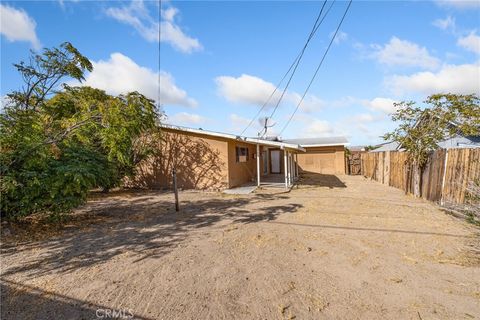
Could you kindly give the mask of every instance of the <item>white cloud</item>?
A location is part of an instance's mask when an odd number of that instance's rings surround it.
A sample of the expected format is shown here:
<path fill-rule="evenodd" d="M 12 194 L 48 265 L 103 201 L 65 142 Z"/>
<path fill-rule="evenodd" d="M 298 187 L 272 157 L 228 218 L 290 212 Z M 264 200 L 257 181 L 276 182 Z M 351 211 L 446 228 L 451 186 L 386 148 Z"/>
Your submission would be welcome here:
<path fill-rule="evenodd" d="M 395 108 L 394 104 L 396 101 L 389 98 L 386 98 L 378 97 L 371 100 L 362 100 L 362 105 L 363 105 L 373 111 L 379 111 L 388 114 L 392 113 L 396 111 L 396 106 Z"/>
<path fill-rule="evenodd" d="M 339 31 L 336 36 L 334 40 L 335 45 L 336 44 L 340 44 L 342 42 L 346 41 L 348 38 L 348 34 L 344 32 L 340 31 Z M 330 37 L 334 37 L 332 36 L 336 33 L 332 32 L 330 35 Z"/>
<path fill-rule="evenodd" d="M 243 74 L 237 78 L 229 76 L 220 76 L 215 79 L 217 87 L 218 93 L 228 101 L 236 103 L 241 103 L 259 106 L 263 106 L 272 93 L 275 89 L 275 85 L 258 77 L 252 76 L 247 74 Z M 312 94 L 307 94 L 299 108 L 302 112 L 311 112 L 318 111 L 326 105 L 326 102 Z M 284 96 L 281 103 L 289 103 L 295 106 L 300 102 L 301 96 L 299 93 L 295 92 L 287 91 Z M 282 94 L 283 88 L 279 88 L 268 102 L 267 107 L 275 106 Z"/>
<path fill-rule="evenodd" d="M 480 7 L 480 2 L 477 0 L 436 0 L 435 2 L 440 6 L 445 7 L 449 7 L 459 9 L 475 9 Z"/>
<path fill-rule="evenodd" d="M 220 76 L 215 79 L 219 94 L 230 102 L 239 103 L 243 103 L 262 106 L 267 100 L 276 87 L 271 83 L 257 77 L 245 74 L 242 74 L 240 77 Z M 277 89 L 277 94 L 269 100 L 269 105 L 274 105 L 279 99 L 281 93 Z"/>
<path fill-rule="evenodd" d="M 349 121 L 353 122 L 366 123 L 374 122 L 377 118 L 372 115 L 373 114 L 366 113 L 362 113 L 353 116 L 349 118 Z"/>
<path fill-rule="evenodd" d="M 229 117 L 231 125 L 232 130 L 235 132 L 240 131 L 247 127 L 249 124 L 251 120 L 251 119 L 246 118 L 236 114 L 231 114 Z M 257 127 L 257 123 L 253 123 L 251 124 L 255 127 Z"/>
<path fill-rule="evenodd" d="M 177 50 L 187 54 L 204 49 L 198 39 L 187 36 L 175 22 L 175 17 L 178 13 L 178 9 L 171 7 L 161 11 L 162 21 L 159 22 L 152 18 L 148 10 L 145 6 L 143 0 L 132 0 L 130 6 L 118 7 L 111 7 L 106 10 L 107 15 L 119 21 L 134 27 L 142 37 L 151 42 L 160 41 L 168 43 Z"/>
<path fill-rule="evenodd" d="M 389 114 L 397 110 L 396 109 L 393 104 L 398 101 L 389 98 L 379 97 L 372 99 L 365 99 L 349 96 L 342 97 L 334 100 L 324 101 L 319 99 L 314 96 L 313 99 L 318 105 L 316 108 L 304 110 L 302 108 L 298 109 L 303 112 L 303 116 L 308 113 L 317 111 L 326 107 L 339 108 L 349 107 L 356 106 L 362 106 L 367 108 L 372 111 L 379 112 L 385 114 Z M 379 117 L 384 117 L 384 114 Z M 315 103 L 312 105 L 315 106 Z M 307 106 L 309 105 L 307 102 Z"/>
<path fill-rule="evenodd" d="M 132 0 L 129 6 L 121 7 L 111 7 L 106 10 L 106 14 L 111 17 L 117 20 L 126 24 L 130 25 L 136 29 L 142 37 L 151 42 L 158 41 L 158 29 L 159 25 L 150 15 L 142 0 Z"/>
<path fill-rule="evenodd" d="M 177 87 L 174 78 L 168 73 L 160 70 L 160 104 L 173 105 L 192 107 L 196 107 L 198 105 L 197 101 L 190 97 L 188 95 L 186 91 Z"/>
<path fill-rule="evenodd" d="M 376 126 L 375 124 L 385 119 L 383 116 L 376 116 L 369 113 L 362 113 L 351 116 L 349 116 L 339 122 L 338 126 L 344 128 L 345 132 L 349 132 L 349 135 L 356 134 L 357 136 L 359 132 L 370 139 L 378 137 L 377 129 L 378 125 Z"/>
<path fill-rule="evenodd" d="M 41 44 L 36 34 L 35 27 L 36 29 L 36 22 L 22 9 L 16 9 L 7 5 L 0 4 L 0 33 L 4 35 L 9 41 L 25 41 L 30 42 L 33 48 L 37 50 L 41 49 Z"/>
<path fill-rule="evenodd" d="M 475 93 L 480 94 L 480 65 L 478 62 L 473 64 L 453 65 L 444 65 L 437 73 L 429 72 L 420 72 L 406 76 L 395 75 L 386 79 L 386 85 L 396 94 L 400 95 L 413 92 L 426 94 L 445 93 L 468 94 Z"/>
<path fill-rule="evenodd" d="M 425 47 L 421 47 L 417 44 L 410 42 L 406 40 L 402 40 L 396 37 L 392 37 L 388 43 L 383 46 L 379 45 L 374 45 L 374 51 L 371 57 L 378 59 L 379 62 L 386 65 L 393 66 L 419 67 L 427 69 L 434 69 L 438 67 L 440 62 L 439 60 L 431 55 Z"/>
<path fill-rule="evenodd" d="M 301 132 L 300 136 L 307 137 L 319 137 L 330 136 L 335 133 L 334 127 L 331 123 L 325 120 L 323 120 L 315 118 L 308 118 L 308 121 L 304 121 L 305 123 Z"/>
<path fill-rule="evenodd" d="M 316 96 L 311 94 L 307 94 L 304 99 L 299 108 L 299 110 L 306 113 L 310 113 L 318 111 L 322 109 L 327 106 L 327 102 L 321 99 Z M 301 95 L 295 92 L 293 92 L 288 94 L 287 99 L 292 102 L 295 106 L 300 102 L 301 96 Z"/>
<path fill-rule="evenodd" d="M 194 99 L 190 98 L 185 91 L 177 87 L 173 78 L 169 73 L 162 71 L 159 73 L 155 72 L 150 69 L 140 66 L 128 57 L 120 53 L 113 53 L 107 61 L 92 62 L 94 68 L 92 72 L 88 74 L 83 84 L 102 89 L 111 94 L 117 95 L 133 91 L 137 91 L 154 100 L 158 100 L 159 81 L 160 83 L 160 104 L 194 107 L 198 104 Z"/>
<path fill-rule="evenodd" d="M 465 49 L 475 53 L 480 54 L 480 36 L 476 35 L 476 31 L 472 31 L 468 36 L 462 37 L 458 39 L 457 44 Z"/>
<path fill-rule="evenodd" d="M 249 126 L 243 135 L 249 136 L 253 136 L 257 137 L 258 133 L 263 132 L 264 116 L 257 119 L 250 124 L 252 119 L 241 116 L 237 114 L 230 114 L 229 118 L 230 124 L 229 131 L 240 134 L 243 130 Z M 276 121 L 269 121 L 269 125 L 267 133 L 268 136 L 273 136 L 278 134 L 277 130 L 279 129 Z"/>
<path fill-rule="evenodd" d="M 208 122 L 208 118 L 201 116 L 197 114 L 193 114 L 185 112 L 179 112 L 181 113 L 174 114 L 174 115 L 167 118 L 167 122 L 171 124 L 188 126 L 206 124 L 204 123 Z"/>
<path fill-rule="evenodd" d="M 77 3 L 81 1 L 79 0 L 57 0 L 60 6 L 60 7 L 65 8 L 65 3 L 69 2 L 72 3 Z"/>
<path fill-rule="evenodd" d="M 162 21 L 160 27 L 160 37 L 161 41 L 167 42 L 179 51 L 186 53 L 190 53 L 194 51 L 198 51 L 203 49 L 203 47 L 200 43 L 198 39 L 190 37 L 183 32 L 179 26 L 172 21 Z"/>
<path fill-rule="evenodd" d="M 6 95 L 2 96 L 0 96 L 0 110 L 2 110 L 11 103 L 11 99 Z"/>
<path fill-rule="evenodd" d="M 178 9 L 174 7 L 170 7 L 164 10 L 161 10 L 161 15 L 164 20 L 168 21 L 173 22 L 174 18 L 178 13 Z"/>
<path fill-rule="evenodd" d="M 351 96 L 347 96 L 334 100 L 328 102 L 328 105 L 335 108 L 341 108 L 349 106 L 358 102 L 358 99 Z"/>
<path fill-rule="evenodd" d="M 450 17 L 452 16 L 448 16 L 444 19 L 437 19 L 431 23 L 434 25 L 434 26 L 442 30 L 450 30 L 454 31 L 456 27 L 455 18 Z"/>

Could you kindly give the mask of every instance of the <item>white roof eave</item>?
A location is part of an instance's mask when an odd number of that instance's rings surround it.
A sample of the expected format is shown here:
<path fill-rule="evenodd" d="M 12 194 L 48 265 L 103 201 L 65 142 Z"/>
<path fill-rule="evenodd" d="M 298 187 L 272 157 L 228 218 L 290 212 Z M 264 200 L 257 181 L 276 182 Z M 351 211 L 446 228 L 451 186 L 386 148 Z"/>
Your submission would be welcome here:
<path fill-rule="evenodd" d="M 321 144 L 302 144 L 301 146 L 305 148 L 312 147 L 318 147 L 335 146 L 347 146 L 351 144 L 347 142 L 348 143 L 339 143 Z"/>
<path fill-rule="evenodd" d="M 160 128 L 163 128 L 181 131 L 194 133 L 218 137 L 240 141 L 250 143 L 263 145 L 280 147 L 282 149 L 286 148 L 304 152 L 307 152 L 304 148 L 300 146 L 295 144 L 291 144 L 277 141 L 272 141 L 268 140 L 251 138 L 245 137 L 229 134 L 198 129 L 191 128 L 180 126 L 166 124 L 162 124 Z"/>
<path fill-rule="evenodd" d="M 276 141 L 265 140 L 261 139 L 249 138 L 239 138 L 242 140 L 246 142 L 263 145 L 280 147 L 282 149 L 292 149 L 298 151 L 306 152 L 306 151 L 302 146 L 298 145 L 292 144 Z"/>

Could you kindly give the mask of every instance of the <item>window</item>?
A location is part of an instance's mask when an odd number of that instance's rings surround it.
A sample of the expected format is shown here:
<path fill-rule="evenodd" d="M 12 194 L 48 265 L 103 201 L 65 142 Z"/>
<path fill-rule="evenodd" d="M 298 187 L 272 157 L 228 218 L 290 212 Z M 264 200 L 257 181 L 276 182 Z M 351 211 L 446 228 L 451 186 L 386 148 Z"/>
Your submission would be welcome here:
<path fill-rule="evenodd" d="M 236 162 L 247 162 L 249 157 L 248 148 L 246 147 L 238 147 L 237 145 L 236 150 Z"/>

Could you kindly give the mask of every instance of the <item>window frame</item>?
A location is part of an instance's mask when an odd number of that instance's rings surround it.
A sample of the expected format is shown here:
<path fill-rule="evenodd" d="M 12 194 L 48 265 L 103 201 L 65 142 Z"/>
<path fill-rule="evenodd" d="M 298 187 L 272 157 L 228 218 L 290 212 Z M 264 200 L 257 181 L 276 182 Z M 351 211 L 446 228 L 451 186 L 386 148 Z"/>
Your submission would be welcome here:
<path fill-rule="evenodd" d="M 236 146 L 235 151 L 236 149 L 236 163 L 245 163 L 249 161 L 249 148 L 246 146 Z M 239 157 L 245 157 L 245 161 L 241 161 L 241 158 Z"/>

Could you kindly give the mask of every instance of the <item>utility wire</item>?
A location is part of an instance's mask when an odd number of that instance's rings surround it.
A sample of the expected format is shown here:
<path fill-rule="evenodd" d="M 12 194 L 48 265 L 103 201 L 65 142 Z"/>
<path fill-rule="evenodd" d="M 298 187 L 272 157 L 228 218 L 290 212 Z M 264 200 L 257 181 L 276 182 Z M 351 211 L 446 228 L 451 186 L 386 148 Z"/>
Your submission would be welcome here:
<path fill-rule="evenodd" d="M 158 85 L 157 96 L 158 100 L 157 105 L 158 110 L 157 110 L 161 118 L 161 113 L 163 112 L 160 99 L 161 99 L 161 88 L 160 84 L 161 80 L 161 43 L 160 39 L 161 33 L 161 16 L 162 0 L 159 0 L 158 7 Z"/>
<path fill-rule="evenodd" d="M 311 34 L 311 35 L 303 47 L 299 57 L 291 74 L 282 92 L 282 93 L 270 115 L 269 118 L 272 118 L 278 108 L 278 107 L 286 92 L 295 73 L 299 65 L 305 51 L 310 41 L 313 36 L 313 34 Z M 321 9 L 319 16 L 321 15 L 326 4 L 326 0 Z M 320 24 L 318 24 L 318 26 L 314 25 L 314 28 L 312 32 L 315 33 L 318 28 Z M 323 22 L 323 19 L 320 21 Z"/>
<path fill-rule="evenodd" d="M 325 15 L 319 23 L 318 22 L 320 18 L 324 8 L 327 1 L 325 1 L 318 15 L 310 33 L 305 45 L 303 49 L 297 56 L 290 66 L 289 68 L 268 98 L 256 114 L 251 120 L 244 130 L 242 131 L 240 135 L 243 135 L 245 132 L 252 124 L 267 105 L 287 76 L 300 58 L 303 52 L 310 41 L 313 37 L 318 28 L 330 10 L 332 6 L 334 1 L 333 1 Z"/>
<path fill-rule="evenodd" d="M 313 82 L 330 48 L 347 14 L 352 3 L 352 0 L 350 0 L 346 9 L 339 24 L 338 25 L 334 34 L 321 60 L 306 89 L 303 94 L 302 98 L 301 99 L 297 105 L 294 111 L 290 117 L 285 125 L 280 132 L 280 135 L 284 131 L 291 121 L 298 110 L 305 97 Z"/>

